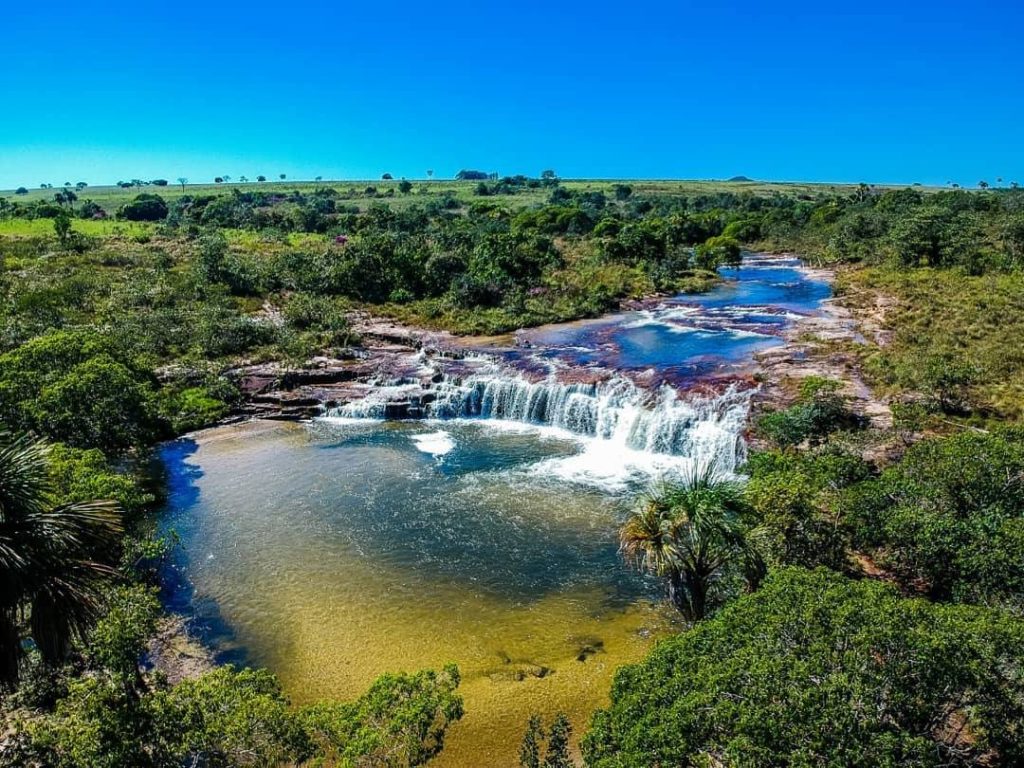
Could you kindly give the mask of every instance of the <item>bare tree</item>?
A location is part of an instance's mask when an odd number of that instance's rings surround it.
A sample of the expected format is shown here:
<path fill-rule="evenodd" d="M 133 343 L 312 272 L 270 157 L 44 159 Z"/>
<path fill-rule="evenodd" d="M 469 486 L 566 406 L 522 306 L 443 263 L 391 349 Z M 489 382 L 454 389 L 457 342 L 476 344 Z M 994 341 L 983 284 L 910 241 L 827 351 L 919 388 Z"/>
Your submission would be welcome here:
<path fill-rule="evenodd" d="M 185 187 L 188 182 L 188 178 L 184 177 L 179 177 L 178 176 L 177 181 L 181 186 L 182 188 L 182 192 L 186 191 L 185 190 Z"/>

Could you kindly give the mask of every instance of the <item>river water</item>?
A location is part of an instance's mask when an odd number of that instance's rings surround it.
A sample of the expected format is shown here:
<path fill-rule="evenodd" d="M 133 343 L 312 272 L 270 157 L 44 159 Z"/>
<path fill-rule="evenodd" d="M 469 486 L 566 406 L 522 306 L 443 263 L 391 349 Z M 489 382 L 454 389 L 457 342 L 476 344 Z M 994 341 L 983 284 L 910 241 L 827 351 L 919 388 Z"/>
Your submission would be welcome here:
<path fill-rule="evenodd" d="M 790 260 L 749 258 L 740 269 L 723 271 L 728 282 L 708 295 L 678 297 L 651 309 L 521 333 L 518 348 L 482 362 L 467 375 L 431 382 L 420 420 L 382 420 L 387 399 L 425 391 L 420 383 L 391 382 L 379 389 L 388 393 L 305 424 L 256 422 L 206 431 L 164 447 L 171 492 L 162 524 L 179 534 L 167 597 L 220 652 L 223 659 L 265 666 L 277 674 L 295 702 L 358 696 L 380 673 L 459 663 L 467 716 L 453 728 L 438 766 L 514 766 L 520 737 L 529 713 L 567 712 L 580 733 L 593 709 L 605 703 L 614 668 L 642 657 L 654 639 L 678 626 L 661 601 L 660 585 L 625 568 L 617 552 L 617 529 L 637 495 L 663 474 L 713 458 L 727 472 L 743 461 L 742 433 L 751 389 L 741 381 L 756 350 L 782 343 L 781 332 L 818 307 L 830 289 Z"/>

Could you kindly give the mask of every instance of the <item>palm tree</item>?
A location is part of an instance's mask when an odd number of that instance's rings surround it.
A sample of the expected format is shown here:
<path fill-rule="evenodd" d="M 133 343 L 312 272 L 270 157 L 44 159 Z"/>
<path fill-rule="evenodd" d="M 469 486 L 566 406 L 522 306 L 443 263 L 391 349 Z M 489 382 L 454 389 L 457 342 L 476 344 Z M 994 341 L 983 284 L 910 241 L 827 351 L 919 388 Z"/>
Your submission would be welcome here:
<path fill-rule="evenodd" d="M 21 649 L 18 617 L 29 616 L 28 631 L 46 663 L 56 665 L 66 658 L 72 639 L 80 639 L 98 614 L 104 589 L 117 575 L 113 566 L 122 531 L 121 512 L 114 502 L 100 501 L 55 505 L 48 470 L 48 445 L 28 437 L 0 433 L 0 688 L 16 686 Z"/>
<path fill-rule="evenodd" d="M 700 621 L 719 600 L 731 577 L 745 581 L 748 589 L 756 589 L 765 573 L 764 558 L 760 555 L 759 537 L 742 523 L 742 496 L 739 484 L 720 477 L 714 463 L 693 468 L 678 483 L 663 485 L 645 497 L 620 531 L 621 551 L 636 567 L 666 579 L 670 601 L 689 621 Z"/>

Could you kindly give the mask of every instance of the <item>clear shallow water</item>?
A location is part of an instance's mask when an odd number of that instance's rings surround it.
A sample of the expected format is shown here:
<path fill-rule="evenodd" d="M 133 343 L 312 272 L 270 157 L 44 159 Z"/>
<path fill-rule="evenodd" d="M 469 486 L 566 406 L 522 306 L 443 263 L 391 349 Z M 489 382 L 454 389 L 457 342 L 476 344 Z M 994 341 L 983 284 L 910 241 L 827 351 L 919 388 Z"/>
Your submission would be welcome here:
<path fill-rule="evenodd" d="M 445 419 L 397 422 L 345 418 L 319 420 L 307 425 L 259 422 L 215 429 L 163 449 L 172 491 L 163 523 L 181 536 L 167 601 L 189 614 L 229 660 L 268 666 L 296 701 L 357 696 L 383 671 L 435 667 L 454 660 L 463 672 L 467 715 L 454 729 L 437 766 L 514 766 L 521 732 L 530 712 L 568 711 L 579 734 L 593 709 L 605 702 L 615 667 L 642 658 L 654 638 L 672 629 L 673 618 L 661 603 L 659 585 L 628 570 L 618 556 L 616 533 L 635 493 L 674 462 L 701 459 L 633 449 L 608 436 L 504 419 Z M 647 312 L 626 313 L 605 321 L 530 332 L 534 352 L 579 366 L 578 354 L 600 354 L 605 363 L 617 356 L 636 369 L 655 366 L 723 371 L 745 360 L 755 346 L 780 342 L 766 327 L 780 327 L 827 295 L 827 286 L 807 281 L 790 265 L 741 269 L 740 282 L 703 297 L 687 297 Z M 684 415 L 682 421 L 696 438 L 672 444 L 693 452 L 710 451 L 742 428 L 742 408 L 728 418 Z"/>
<path fill-rule="evenodd" d="M 829 284 L 801 269 L 798 259 L 775 257 L 748 257 L 741 268 L 719 270 L 727 281 L 707 294 L 679 296 L 665 301 L 653 309 L 624 313 L 596 320 L 552 326 L 519 333 L 542 357 L 571 365 L 598 365 L 624 372 L 654 370 L 665 380 L 681 385 L 693 377 L 725 374 L 748 368 L 752 355 L 759 350 L 784 343 L 779 334 L 802 315 L 813 313 L 831 293 Z"/>

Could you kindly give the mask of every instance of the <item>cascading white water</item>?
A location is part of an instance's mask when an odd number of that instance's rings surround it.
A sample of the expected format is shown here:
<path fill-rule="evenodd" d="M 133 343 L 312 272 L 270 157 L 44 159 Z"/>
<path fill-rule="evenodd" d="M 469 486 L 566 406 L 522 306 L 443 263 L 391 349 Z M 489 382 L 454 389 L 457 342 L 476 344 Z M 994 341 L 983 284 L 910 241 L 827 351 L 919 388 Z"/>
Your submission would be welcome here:
<path fill-rule="evenodd" d="M 721 471 L 731 473 L 744 460 L 744 444 L 741 435 L 748 413 L 752 390 L 730 387 L 719 395 L 682 398 L 667 385 L 654 394 L 640 389 L 626 378 L 616 377 L 597 384 L 561 383 L 555 377 L 533 383 L 514 373 L 499 371 L 470 375 L 462 380 L 443 379 L 425 388 L 418 383 L 398 383 L 374 388 L 366 398 L 328 411 L 328 417 L 361 418 L 383 418 L 409 416 L 432 419 L 480 419 L 556 428 L 572 435 L 591 439 L 608 457 L 647 454 L 705 462 L 714 461 Z"/>

